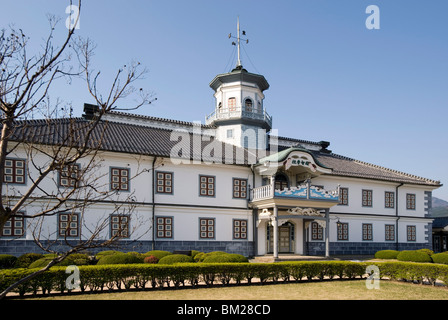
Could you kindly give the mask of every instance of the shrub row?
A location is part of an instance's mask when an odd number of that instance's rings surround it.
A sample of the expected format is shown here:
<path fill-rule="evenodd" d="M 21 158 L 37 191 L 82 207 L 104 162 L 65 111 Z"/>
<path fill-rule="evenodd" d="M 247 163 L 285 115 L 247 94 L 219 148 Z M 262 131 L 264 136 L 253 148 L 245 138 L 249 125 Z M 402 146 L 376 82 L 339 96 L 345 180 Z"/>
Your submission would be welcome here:
<path fill-rule="evenodd" d="M 319 261 L 313 262 L 301 261 L 299 262 L 265 263 L 186 263 L 171 265 L 149 264 L 107 265 L 79 266 L 80 282 L 80 291 L 85 292 L 99 292 L 104 291 L 154 288 L 170 286 L 176 287 L 189 285 L 194 288 L 201 283 L 207 286 L 219 284 L 226 285 L 232 282 L 237 284 L 258 282 L 262 284 L 269 282 L 290 281 L 298 281 L 329 278 L 327 279 L 342 278 L 352 279 L 364 276 L 367 263 L 363 263 L 344 261 Z M 65 282 L 69 275 L 65 273 L 66 267 L 57 266 L 21 285 L 16 290 L 20 295 L 41 293 L 46 294 L 52 291 L 61 292 L 68 291 Z M 37 269 L 21 269 L 0 270 L 0 292 L 16 281 L 26 276 Z"/>
<path fill-rule="evenodd" d="M 437 280 L 442 281 L 444 285 L 448 285 L 448 266 L 441 264 L 421 263 L 411 262 L 391 261 L 389 262 L 385 262 L 375 263 L 378 267 L 380 271 L 380 278 L 387 278 L 393 280 L 400 280 L 416 282 L 421 284 L 426 283 L 434 285 Z"/>
<path fill-rule="evenodd" d="M 400 261 L 419 262 L 431 263 L 431 262 L 444 264 L 448 264 L 448 252 L 444 252 L 435 254 L 432 250 L 426 249 L 421 249 L 417 250 L 406 250 L 402 251 L 392 250 L 382 250 L 375 253 L 375 258 L 380 259 L 395 259 Z"/>

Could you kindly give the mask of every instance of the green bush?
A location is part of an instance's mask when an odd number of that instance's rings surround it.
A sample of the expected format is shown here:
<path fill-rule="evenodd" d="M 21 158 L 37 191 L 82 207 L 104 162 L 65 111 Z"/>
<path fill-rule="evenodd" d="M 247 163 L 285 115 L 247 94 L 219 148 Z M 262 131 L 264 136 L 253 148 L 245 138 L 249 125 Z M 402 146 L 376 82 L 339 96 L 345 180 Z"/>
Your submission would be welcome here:
<path fill-rule="evenodd" d="M 12 268 L 17 260 L 17 257 L 7 254 L 0 254 L 0 269 L 7 269 Z"/>
<path fill-rule="evenodd" d="M 64 260 L 56 264 L 55 266 L 62 266 L 77 265 L 77 266 L 90 264 L 90 260 L 88 254 L 74 253 L 65 258 Z M 48 265 L 49 262 L 55 258 L 56 258 L 57 255 L 53 254 L 49 254 L 44 256 L 44 257 L 33 262 L 27 267 L 30 268 L 43 268 Z"/>
<path fill-rule="evenodd" d="M 432 262 L 432 260 L 430 256 L 426 253 L 418 250 L 403 250 L 405 251 L 401 251 L 396 258 L 400 261 L 423 262 Z"/>
<path fill-rule="evenodd" d="M 43 258 L 43 254 L 35 253 L 27 253 L 18 257 L 17 261 L 15 263 L 14 267 L 17 268 L 28 268 L 31 263 L 39 259 Z"/>
<path fill-rule="evenodd" d="M 172 253 L 168 251 L 160 250 L 153 250 L 144 254 L 144 257 L 153 256 L 157 258 L 159 260 L 168 255 L 172 255 Z"/>
<path fill-rule="evenodd" d="M 446 253 L 436 253 L 438 254 L 433 254 L 431 257 L 434 263 L 444 264 L 448 264 L 448 254 Z"/>
<path fill-rule="evenodd" d="M 396 250 L 382 250 L 375 253 L 375 258 L 378 259 L 397 259 L 397 257 L 400 252 Z"/>
<path fill-rule="evenodd" d="M 219 255 L 223 255 L 228 254 L 228 253 L 221 251 L 215 251 L 206 253 L 203 252 L 197 253 L 194 258 L 194 261 L 199 262 L 203 262 L 205 258 L 209 257 L 210 256 Z"/>
<path fill-rule="evenodd" d="M 248 259 L 244 256 L 239 254 L 232 254 L 226 253 L 228 254 L 216 254 L 210 255 L 205 257 L 202 262 L 205 263 L 247 263 Z"/>
<path fill-rule="evenodd" d="M 416 251 L 428 254 L 430 256 L 431 256 L 435 253 L 431 250 L 426 248 L 421 249 L 415 250 Z"/>
<path fill-rule="evenodd" d="M 95 257 L 97 260 L 101 259 L 101 258 L 106 256 L 111 255 L 122 253 L 123 253 L 123 252 L 112 250 L 106 250 L 104 251 L 98 252 L 95 256 Z"/>
<path fill-rule="evenodd" d="M 130 264 L 143 263 L 143 259 L 133 254 L 123 253 L 114 253 L 116 254 L 111 254 L 101 257 L 97 263 L 97 265 L 118 264 Z"/>
<path fill-rule="evenodd" d="M 187 263 L 194 262 L 193 258 L 190 256 L 185 255 L 181 254 L 173 254 L 165 256 L 159 260 L 158 264 L 168 264 L 183 263 Z"/>

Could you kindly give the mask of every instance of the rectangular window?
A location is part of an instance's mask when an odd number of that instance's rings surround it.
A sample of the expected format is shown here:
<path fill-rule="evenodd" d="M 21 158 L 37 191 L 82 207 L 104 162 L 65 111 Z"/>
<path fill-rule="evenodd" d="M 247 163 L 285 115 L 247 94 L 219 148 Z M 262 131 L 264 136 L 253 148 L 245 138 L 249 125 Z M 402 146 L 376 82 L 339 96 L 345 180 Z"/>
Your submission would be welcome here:
<path fill-rule="evenodd" d="M 373 239 L 373 228 L 372 224 L 362 224 L 362 238 L 364 241 L 368 241 Z"/>
<path fill-rule="evenodd" d="M 385 225 L 385 240 L 388 241 L 395 241 L 395 225 Z"/>
<path fill-rule="evenodd" d="M 173 173 L 171 172 L 156 172 L 156 178 L 157 176 L 156 183 L 156 192 L 159 193 L 172 194 L 173 192 Z"/>
<path fill-rule="evenodd" d="M 245 179 L 233 178 L 233 198 L 237 198 L 246 199 L 247 197 L 247 179 Z"/>
<path fill-rule="evenodd" d="M 372 207 L 372 195 L 373 191 L 371 190 L 364 190 L 363 188 L 362 193 L 362 206 L 365 207 Z"/>
<path fill-rule="evenodd" d="M 76 213 L 69 214 L 61 213 L 58 216 L 58 224 L 59 236 L 62 237 L 78 237 L 79 235 L 79 215 Z"/>
<path fill-rule="evenodd" d="M 68 187 L 73 188 L 78 186 L 79 178 L 80 167 L 79 164 L 74 164 L 70 165 L 67 165 L 60 171 L 59 176 L 59 186 L 62 187 Z"/>
<path fill-rule="evenodd" d="M 129 238 L 130 234 L 129 231 L 130 223 L 129 225 L 130 217 L 127 215 L 111 215 L 110 218 L 111 233 L 111 237 L 128 238 Z"/>
<path fill-rule="evenodd" d="M 199 176 L 200 184 L 200 196 L 207 196 L 214 197 L 215 195 L 215 177 L 213 176 L 207 176 L 201 175 Z"/>
<path fill-rule="evenodd" d="M 338 240 L 344 241 L 348 241 L 349 237 L 349 227 L 348 223 L 338 223 L 337 226 L 337 232 Z"/>
<path fill-rule="evenodd" d="M 415 242 L 416 240 L 416 226 L 410 225 L 411 226 L 407 226 L 407 241 Z"/>
<path fill-rule="evenodd" d="M 111 182 L 110 180 L 112 190 L 123 191 L 129 191 L 129 180 L 130 170 L 126 168 L 111 168 L 111 177 L 110 175 Z"/>
<path fill-rule="evenodd" d="M 416 206 L 416 195 L 414 194 L 406 194 L 406 208 L 409 210 L 414 210 L 416 209 L 415 204 Z"/>
<path fill-rule="evenodd" d="M 171 217 L 157 217 L 157 227 L 156 225 L 157 231 L 157 237 L 160 238 L 173 238 L 173 218 Z"/>
<path fill-rule="evenodd" d="M 339 203 L 339 205 L 348 205 L 348 196 L 349 192 L 347 191 L 350 189 L 346 188 L 340 188 Z"/>
<path fill-rule="evenodd" d="M 0 235 L 4 237 L 20 237 L 24 235 L 25 227 L 25 222 L 22 213 L 17 214 L 19 215 L 14 216 L 7 220 L 2 230 Z"/>
<path fill-rule="evenodd" d="M 395 194 L 394 192 L 390 192 L 386 191 L 385 194 L 385 208 L 394 208 L 395 202 Z"/>
<path fill-rule="evenodd" d="M 233 138 L 233 129 L 229 129 L 225 132 L 227 133 L 227 138 Z"/>
<path fill-rule="evenodd" d="M 6 159 L 5 161 L 5 165 L 3 171 L 4 175 L 3 180 L 4 183 L 6 183 L 25 184 L 25 162 L 24 160 L 14 159 Z"/>
<path fill-rule="evenodd" d="M 311 232 L 312 238 L 312 240 L 323 240 L 323 230 L 322 226 L 321 226 L 316 222 L 312 222 L 311 226 L 312 234 Z"/>
<path fill-rule="evenodd" d="M 235 219 L 233 221 L 233 238 L 237 240 L 246 240 L 247 238 L 247 220 L 243 220 Z"/>
<path fill-rule="evenodd" d="M 236 98 L 233 97 L 228 99 L 228 108 L 230 112 L 236 111 Z"/>
<path fill-rule="evenodd" d="M 203 239 L 214 239 L 215 237 L 215 219 L 211 218 L 201 218 L 199 219 L 200 229 L 200 238 Z"/>

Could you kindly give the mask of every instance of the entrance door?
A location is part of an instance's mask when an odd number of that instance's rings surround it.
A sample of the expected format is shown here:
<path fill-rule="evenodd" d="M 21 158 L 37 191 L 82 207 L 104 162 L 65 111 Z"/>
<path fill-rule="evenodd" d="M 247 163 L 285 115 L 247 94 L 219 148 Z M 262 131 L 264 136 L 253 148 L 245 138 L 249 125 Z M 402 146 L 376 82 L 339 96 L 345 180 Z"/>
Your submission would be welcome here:
<path fill-rule="evenodd" d="M 289 226 L 283 226 L 279 227 L 279 253 L 287 253 L 291 252 L 291 241 L 290 237 L 291 231 L 291 227 Z"/>
<path fill-rule="evenodd" d="M 288 224 L 278 227 L 278 238 L 279 236 L 278 243 L 279 241 L 278 246 L 279 246 L 278 251 L 280 253 L 290 253 L 294 251 L 292 233 L 293 235 L 293 226 L 290 224 Z M 268 235 L 269 239 L 268 244 L 269 246 L 267 251 L 272 254 L 274 245 L 273 244 L 273 227 L 269 225 L 268 231 Z"/>

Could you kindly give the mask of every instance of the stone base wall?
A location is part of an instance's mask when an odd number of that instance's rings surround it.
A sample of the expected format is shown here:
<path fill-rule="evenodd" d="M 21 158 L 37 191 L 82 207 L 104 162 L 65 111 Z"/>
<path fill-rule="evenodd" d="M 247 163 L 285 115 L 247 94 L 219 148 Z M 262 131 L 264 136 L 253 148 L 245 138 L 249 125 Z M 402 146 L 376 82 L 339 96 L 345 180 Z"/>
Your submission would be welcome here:
<path fill-rule="evenodd" d="M 92 254 L 105 250 L 116 250 L 126 252 L 133 251 L 145 253 L 154 249 L 157 250 L 175 251 L 194 250 L 203 252 L 220 251 L 224 251 L 230 253 L 237 253 L 249 257 L 254 256 L 254 243 L 250 241 L 154 241 L 131 241 L 121 240 L 110 248 L 94 249 L 87 250 Z M 19 256 L 26 253 L 46 253 L 39 248 L 33 240 L 0 240 L 0 254 L 10 254 L 15 256 Z M 69 249 L 65 242 L 60 241 L 50 243 L 53 251 L 63 252 Z M 45 240 L 44 245 L 50 245 Z"/>
<path fill-rule="evenodd" d="M 405 250 L 414 250 L 418 249 L 427 248 L 431 249 L 430 244 L 426 243 L 399 243 L 397 248 L 397 243 L 371 242 L 368 243 L 364 242 L 330 242 L 330 255 L 374 255 L 377 251 L 384 250 L 396 250 L 400 251 Z M 325 243 L 321 242 L 312 242 L 308 244 L 307 255 L 315 255 L 320 256 L 325 255 Z"/>

